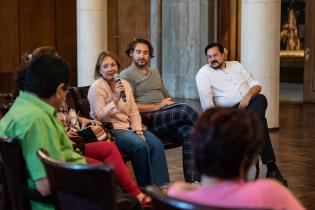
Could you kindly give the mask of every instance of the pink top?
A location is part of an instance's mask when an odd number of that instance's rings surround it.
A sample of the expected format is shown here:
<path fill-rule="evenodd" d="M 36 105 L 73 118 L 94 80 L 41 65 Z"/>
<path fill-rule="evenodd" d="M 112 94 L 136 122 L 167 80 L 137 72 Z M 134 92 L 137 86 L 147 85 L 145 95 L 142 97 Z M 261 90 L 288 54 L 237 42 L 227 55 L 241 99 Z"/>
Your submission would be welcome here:
<path fill-rule="evenodd" d="M 276 210 L 284 209 L 289 210 L 303 210 L 305 209 L 289 190 L 276 181 L 267 179 L 261 179 L 256 181 L 250 182 L 223 181 L 212 185 L 204 186 L 199 187 L 197 190 L 189 191 L 184 191 L 177 189 L 171 187 L 168 192 L 169 196 L 199 204 L 212 206 L 225 207 L 235 207 L 258 208 L 270 208 Z"/>
<path fill-rule="evenodd" d="M 121 98 L 116 105 L 114 102 L 114 97 L 110 87 L 108 83 L 104 79 L 100 78 L 96 80 L 91 86 L 88 93 L 88 98 L 90 105 L 91 110 L 91 114 L 98 120 L 102 122 L 112 122 L 114 129 L 127 129 L 131 128 L 133 130 L 142 130 L 141 117 L 133 97 L 132 90 L 128 82 L 122 79 L 121 80 L 122 84 L 124 87 L 127 100 L 125 103 Z"/>

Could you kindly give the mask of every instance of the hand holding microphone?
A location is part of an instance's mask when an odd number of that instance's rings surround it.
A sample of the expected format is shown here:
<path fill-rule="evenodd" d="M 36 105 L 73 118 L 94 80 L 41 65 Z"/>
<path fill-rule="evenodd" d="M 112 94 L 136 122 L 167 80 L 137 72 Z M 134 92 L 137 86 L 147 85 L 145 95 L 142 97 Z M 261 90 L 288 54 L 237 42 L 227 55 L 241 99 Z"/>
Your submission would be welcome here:
<path fill-rule="evenodd" d="M 121 86 L 121 82 L 120 75 L 117 73 L 114 74 L 114 79 L 116 84 L 120 84 Z M 124 90 L 121 90 L 120 92 L 120 96 L 123 100 L 124 102 L 128 101 L 126 99 L 126 95 Z"/>

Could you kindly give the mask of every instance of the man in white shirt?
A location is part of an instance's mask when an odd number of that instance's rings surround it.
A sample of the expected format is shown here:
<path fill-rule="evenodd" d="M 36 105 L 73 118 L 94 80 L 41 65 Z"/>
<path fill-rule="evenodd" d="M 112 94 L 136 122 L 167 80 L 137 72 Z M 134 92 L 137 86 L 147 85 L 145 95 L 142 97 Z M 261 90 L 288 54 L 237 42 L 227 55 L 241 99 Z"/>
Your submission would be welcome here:
<path fill-rule="evenodd" d="M 203 110 L 216 106 L 230 107 L 233 108 L 245 109 L 256 114 L 261 121 L 264 129 L 264 144 L 261 153 L 260 153 L 262 161 L 267 167 L 267 172 L 266 177 L 274 178 L 278 180 L 283 184 L 287 186 L 288 184 L 286 179 L 281 174 L 275 162 L 276 160 L 270 139 L 265 113 L 267 106 L 267 101 L 264 95 L 260 94 L 261 86 L 259 82 L 255 80 L 251 74 L 245 69 L 243 65 L 236 61 L 225 61 L 224 46 L 219 43 L 211 43 L 206 46 L 205 51 L 206 57 L 207 55 L 208 64 L 204 65 L 199 71 L 196 76 L 196 81 L 200 100 Z"/>

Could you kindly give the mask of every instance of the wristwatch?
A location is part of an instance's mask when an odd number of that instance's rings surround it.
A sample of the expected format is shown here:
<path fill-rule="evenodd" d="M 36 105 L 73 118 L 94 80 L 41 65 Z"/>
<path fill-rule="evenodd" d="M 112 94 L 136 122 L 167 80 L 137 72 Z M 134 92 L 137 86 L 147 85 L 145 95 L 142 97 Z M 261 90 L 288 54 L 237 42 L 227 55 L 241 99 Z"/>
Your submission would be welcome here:
<path fill-rule="evenodd" d="M 143 136 L 144 134 L 142 130 L 138 130 L 134 131 L 135 134 Z"/>

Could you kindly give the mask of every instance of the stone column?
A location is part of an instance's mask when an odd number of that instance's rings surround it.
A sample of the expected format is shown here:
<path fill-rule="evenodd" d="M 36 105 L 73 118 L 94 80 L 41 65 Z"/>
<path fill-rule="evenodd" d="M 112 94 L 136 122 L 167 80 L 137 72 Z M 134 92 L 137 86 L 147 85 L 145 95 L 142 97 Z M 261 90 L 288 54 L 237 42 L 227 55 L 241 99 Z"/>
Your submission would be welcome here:
<path fill-rule="evenodd" d="M 208 15 L 208 0 L 163 0 L 162 3 L 162 70 L 162 77 L 165 85 L 169 91 L 170 95 L 175 98 L 198 99 L 199 98 L 195 81 L 195 76 L 201 66 L 206 63 L 206 62 L 203 50 L 209 40 Z"/>
<path fill-rule="evenodd" d="M 269 128 L 279 128 L 279 80 L 280 58 L 279 59 L 280 51 L 280 18 L 281 4 L 280 0 L 242 0 L 241 13 L 242 13 L 241 20 L 241 61 L 249 71 L 253 74 L 255 78 L 261 82 L 262 88 L 262 93 L 267 97 L 268 103 L 268 107 L 266 116 L 267 118 Z"/>
<path fill-rule="evenodd" d="M 83 86 L 90 85 L 94 80 L 93 76 L 94 74 L 94 68 L 98 54 L 107 48 L 107 0 L 77 0 L 77 52 L 78 82 L 78 86 Z"/>
<path fill-rule="evenodd" d="M 151 21 L 150 28 L 150 37 L 151 43 L 154 49 L 154 55 L 155 55 L 154 59 L 151 59 L 151 67 L 153 68 L 157 68 L 160 72 L 161 70 L 161 65 L 162 61 L 161 56 L 161 41 L 162 25 L 161 21 L 162 19 L 161 14 L 161 10 L 162 0 L 151 0 L 151 12 L 150 23 Z"/>

